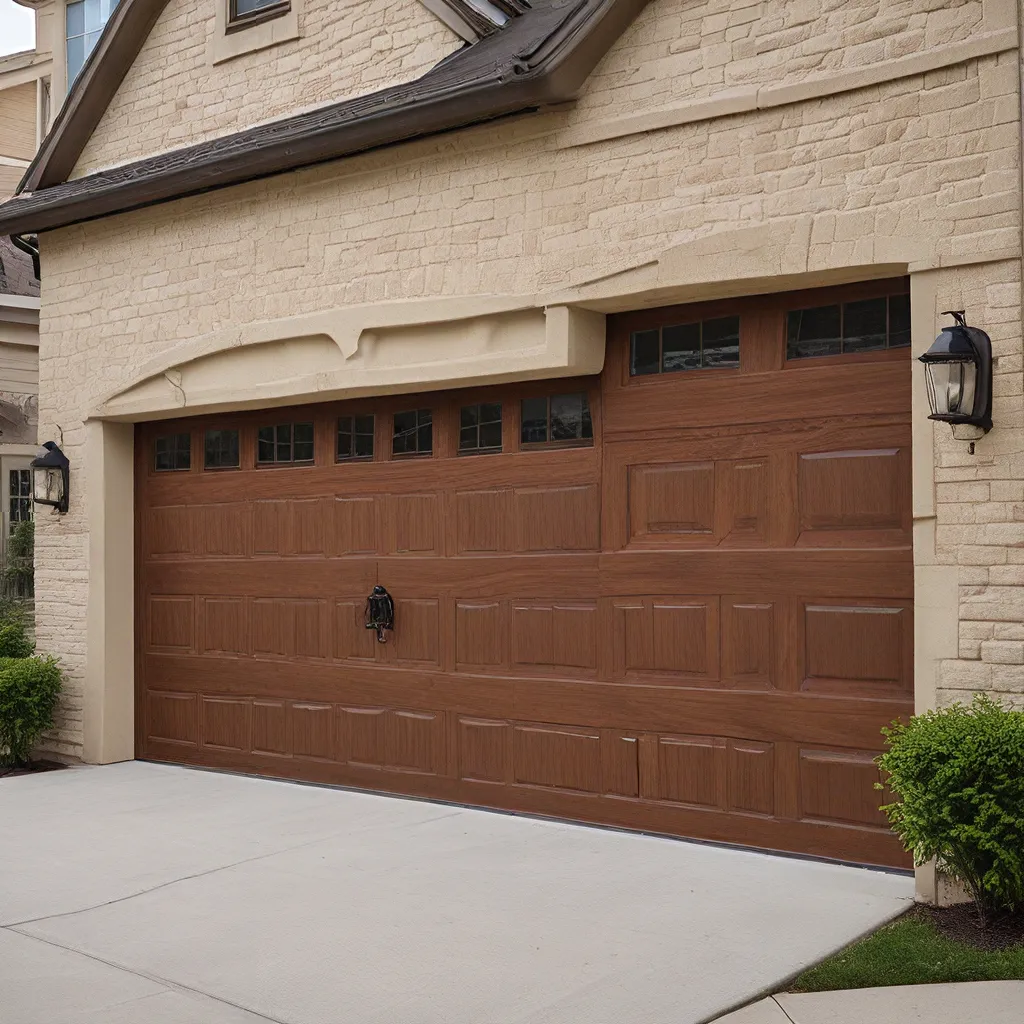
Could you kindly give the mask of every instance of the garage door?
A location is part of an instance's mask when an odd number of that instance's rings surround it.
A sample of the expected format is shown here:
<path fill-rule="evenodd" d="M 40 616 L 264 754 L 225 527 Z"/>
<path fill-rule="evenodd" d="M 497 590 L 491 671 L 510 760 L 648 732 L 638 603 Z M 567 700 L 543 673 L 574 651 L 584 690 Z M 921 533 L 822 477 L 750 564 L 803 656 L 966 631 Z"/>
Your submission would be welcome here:
<path fill-rule="evenodd" d="M 409 794 L 862 862 L 906 864 L 879 811 L 875 766 L 882 725 L 912 710 L 909 300 L 905 280 L 611 316 L 602 377 L 382 398 L 141 425 L 137 434 L 137 748 L 140 757 Z M 395 628 L 384 645 L 364 626 L 364 600 L 378 583 L 395 599 Z"/>

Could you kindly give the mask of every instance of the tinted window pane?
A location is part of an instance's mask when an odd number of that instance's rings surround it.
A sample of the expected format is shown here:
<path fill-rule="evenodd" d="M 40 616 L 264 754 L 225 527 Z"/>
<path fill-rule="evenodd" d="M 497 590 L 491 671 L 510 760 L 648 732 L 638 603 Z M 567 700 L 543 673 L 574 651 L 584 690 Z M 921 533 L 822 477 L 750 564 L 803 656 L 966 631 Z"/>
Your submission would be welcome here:
<path fill-rule="evenodd" d="M 702 367 L 707 368 L 734 368 L 739 366 L 739 317 L 727 317 L 704 321 L 702 325 Z"/>
<path fill-rule="evenodd" d="M 635 332 L 631 335 L 631 362 L 630 371 L 631 375 L 645 375 L 658 373 L 660 369 L 660 351 L 659 330 L 658 329 Z"/>
<path fill-rule="evenodd" d="M 460 412 L 460 429 L 471 429 L 475 438 L 475 429 L 479 422 L 479 413 L 480 407 L 477 405 L 463 406 Z"/>
<path fill-rule="evenodd" d="M 205 468 L 237 468 L 239 464 L 239 435 L 237 430 L 207 430 L 204 436 L 204 462 Z"/>
<path fill-rule="evenodd" d="M 787 320 L 787 358 L 799 358 L 840 354 L 842 350 L 841 329 L 841 314 L 839 305 L 833 305 L 789 312 Z"/>
<path fill-rule="evenodd" d="M 280 425 L 276 427 L 276 460 L 280 462 L 287 462 L 292 460 L 291 431 L 290 425 Z"/>
<path fill-rule="evenodd" d="M 155 469 L 159 471 L 177 471 L 190 469 L 190 447 L 191 437 L 189 433 L 180 433 L 155 438 Z M 13 480 L 15 471 L 11 471 Z"/>
<path fill-rule="evenodd" d="M 372 458 L 374 449 L 374 416 L 340 417 L 338 421 L 337 459 L 362 458 Z M 302 440 L 297 434 L 297 445 Z M 297 426 L 297 431 L 301 428 Z"/>
<path fill-rule="evenodd" d="M 295 462 L 312 461 L 314 456 L 314 432 L 312 423 L 294 424 L 293 433 L 293 458 Z"/>
<path fill-rule="evenodd" d="M 887 300 L 885 297 L 845 303 L 843 309 L 843 352 L 855 352 L 881 350 L 886 347 L 887 316 Z"/>
<path fill-rule="evenodd" d="M 592 428 L 586 396 L 582 394 L 552 396 L 550 400 L 550 436 L 552 441 L 580 439 L 592 437 Z"/>
<path fill-rule="evenodd" d="M 396 413 L 394 417 L 393 454 L 428 454 L 432 452 L 432 414 L 430 409 Z"/>
<path fill-rule="evenodd" d="M 889 296 L 889 325 L 888 348 L 908 347 L 911 342 L 910 319 L 910 298 L 908 294 Z"/>
<path fill-rule="evenodd" d="M 67 37 L 82 35 L 85 31 L 85 4 L 84 0 L 79 0 L 79 2 L 69 3 L 66 8 L 66 19 Z"/>
<path fill-rule="evenodd" d="M 282 0 L 233 0 L 233 17 L 239 17 L 250 14 L 271 7 L 277 6 Z"/>
<path fill-rule="evenodd" d="M 359 458 L 372 458 L 374 451 L 374 416 L 369 416 L 355 417 L 355 456 Z"/>
<path fill-rule="evenodd" d="M 353 455 L 354 441 L 351 418 L 340 418 L 338 422 L 337 440 L 336 459 L 350 459 Z"/>
<path fill-rule="evenodd" d="M 275 431 L 274 427 L 262 427 L 258 429 L 257 442 L 257 458 L 259 462 L 273 462 L 275 457 Z"/>
<path fill-rule="evenodd" d="M 548 437 L 547 421 L 548 411 L 548 399 L 543 397 L 523 400 L 521 404 L 521 443 L 542 443 L 547 441 Z"/>
<path fill-rule="evenodd" d="M 700 339 L 702 326 L 698 323 L 666 327 L 662 329 L 662 372 L 673 372 L 701 368 Z"/>

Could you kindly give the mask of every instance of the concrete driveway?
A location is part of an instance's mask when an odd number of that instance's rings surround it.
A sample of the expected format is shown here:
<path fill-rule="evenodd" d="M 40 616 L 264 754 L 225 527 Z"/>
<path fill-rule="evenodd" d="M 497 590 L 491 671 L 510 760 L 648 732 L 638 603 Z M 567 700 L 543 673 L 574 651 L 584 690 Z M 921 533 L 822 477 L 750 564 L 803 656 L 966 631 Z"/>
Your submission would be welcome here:
<path fill-rule="evenodd" d="M 913 896 L 909 877 L 412 801 L 140 763 L 130 763 L 0 780 L 0 1023 L 9 1024 L 436 1024 L 681 1024 L 707 1020 L 751 998 L 899 912 Z"/>

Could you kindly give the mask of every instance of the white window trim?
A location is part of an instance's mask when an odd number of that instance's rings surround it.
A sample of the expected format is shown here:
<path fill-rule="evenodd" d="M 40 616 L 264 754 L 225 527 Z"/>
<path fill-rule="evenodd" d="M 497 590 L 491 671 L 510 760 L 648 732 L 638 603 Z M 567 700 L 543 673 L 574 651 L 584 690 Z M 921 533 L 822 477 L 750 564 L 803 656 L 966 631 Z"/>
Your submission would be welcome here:
<path fill-rule="evenodd" d="M 208 48 L 208 59 L 210 64 L 215 65 L 240 56 L 300 38 L 302 0 L 291 0 L 290 9 L 282 15 L 228 32 L 229 10 L 230 0 L 214 0 L 215 10 L 214 30 Z"/>

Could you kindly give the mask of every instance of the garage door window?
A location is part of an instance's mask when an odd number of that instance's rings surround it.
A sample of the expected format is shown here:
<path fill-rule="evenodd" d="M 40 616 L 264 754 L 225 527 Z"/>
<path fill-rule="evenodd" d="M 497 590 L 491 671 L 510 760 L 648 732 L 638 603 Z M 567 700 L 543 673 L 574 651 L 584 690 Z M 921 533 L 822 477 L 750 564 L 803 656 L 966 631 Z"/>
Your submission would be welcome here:
<path fill-rule="evenodd" d="M 593 430 L 592 419 L 586 394 L 578 393 L 526 399 L 522 401 L 521 443 L 525 446 L 542 445 L 591 445 L 593 441 Z"/>
<path fill-rule="evenodd" d="M 432 412 L 429 408 L 398 413 L 394 414 L 394 424 L 392 454 L 396 456 L 430 455 L 432 451 Z"/>
<path fill-rule="evenodd" d="M 314 459 L 314 433 L 313 422 L 259 427 L 257 439 L 257 462 L 262 465 L 279 464 L 312 463 Z"/>
<path fill-rule="evenodd" d="M 204 468 L 209 469 L 230 469 L 239 467 L 239 430 L 228 430 L 206 430 L 204 440 Z"/>
<path fill-rule="evenodd" d="M 739 317 L 725 317 L 632 332 L 631 336 L 630 369 L 631 377 L 692 370 L 739 367 Z"/>
<path fill-rule="evenodd" d="M 796 359 L 879 351 L 896 348 L 904 348 L 910 346 L 910 302 L 907 293 L 789 311 L 787 317 L 787 359 Z"/>
<path fill-rule="evenodd" d="M 191 466 L 190 451 L 191 435 L 186 432 L 170 435 L 158 436 L 155 440 L 155 470 L 160 471 L 188 471 Z"/>
<path fill-rule="evenodd" d="M 368 416 L 350 416 L 340 417 L 337 422 L 337 444 L 336 457 L 338 461 L 358 459 L 372 459 L 374 454 L 374 431 L 375 423 L 373 414 Z"/>
<path fill-rule="evenodd" d="M 491 452 L 500 452 L 502 448 L 502 408 L 500 403 L 482 403 L 462 407 L 460 413 L 459 454 L 469 454 Z"/>

